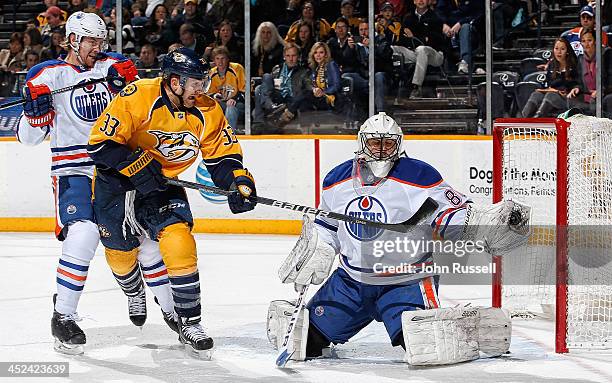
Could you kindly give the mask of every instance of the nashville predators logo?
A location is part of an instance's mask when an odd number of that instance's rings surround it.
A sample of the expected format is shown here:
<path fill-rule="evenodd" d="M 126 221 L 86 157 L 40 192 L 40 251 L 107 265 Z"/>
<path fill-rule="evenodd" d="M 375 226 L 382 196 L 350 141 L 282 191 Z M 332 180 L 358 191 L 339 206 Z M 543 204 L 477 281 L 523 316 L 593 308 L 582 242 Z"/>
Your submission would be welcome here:
<path fill-rule="evenodd" d="M 156 150 L 163 155 L 166 160 L 170 162 L 180 162 L 187 161 L 197 156 L 199 148 L 199 140 L 190 132 L 175 132 L 153 131 L 151 130 L 147 132 L 157 137 Z"/>

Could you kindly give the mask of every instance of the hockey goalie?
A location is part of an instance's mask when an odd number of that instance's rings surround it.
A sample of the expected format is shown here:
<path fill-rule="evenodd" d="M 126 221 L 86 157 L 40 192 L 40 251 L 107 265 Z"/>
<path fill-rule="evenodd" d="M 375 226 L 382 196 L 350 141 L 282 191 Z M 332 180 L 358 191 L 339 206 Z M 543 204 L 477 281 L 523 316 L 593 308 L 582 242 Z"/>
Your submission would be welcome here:
<path fill-rule="evenodd" d="M 352 224 L 319 216 L 313 221 L 304 217 L 302 232 L 294 248 L 278 272 L 283 283 L 293 283 L 301 293 L 297 306 L 285 300 L 272 301 L 268 312 L 267 331 L 270 342 L 284 352 L 287 360 L 300 361 L 321 356 L 325 347 L 346 342 L 374 320 L 384 323 L 392 345 L 406 349 L 405 361 L 412 365 L 445 365 L 477 359 L 483 353 L 489 356 L 499 356 L 509 349 L 512 325 L 507 312 L 496 308 L 441 308 L 438 299 L 438 277 L 421 269 L 432 262 L 432 252 L 413 253 L 404 260 L 414 266 L 407 271 L 383 272 L 372 264 L 388 262 L 387 258 L 373 254 L 371 244 L 386 235 L 377 227 Z M 407 157 L 401 150 L 403 137 L 401 130 L 395 121 L 383 112 L 369 118 L 360 128 L 356 156 L 332 169 L 324 179 L 320 209 L 387 223 L 406 223 L 427 200 L 434 200 L 437 206 L 413 232 L 401 235 L 427 236 L 437 239 L 481 241 L 489 254 L 502 255 L 527 242 L 530 208 L 512 200 L 480 207 L 451 187 L 433 167 L 421 161 Z M 324 283 L 303 309 L 300 302 L 308 285 Z M 339 258 L 339 266 L 329 275 L 335 258 Z"/>

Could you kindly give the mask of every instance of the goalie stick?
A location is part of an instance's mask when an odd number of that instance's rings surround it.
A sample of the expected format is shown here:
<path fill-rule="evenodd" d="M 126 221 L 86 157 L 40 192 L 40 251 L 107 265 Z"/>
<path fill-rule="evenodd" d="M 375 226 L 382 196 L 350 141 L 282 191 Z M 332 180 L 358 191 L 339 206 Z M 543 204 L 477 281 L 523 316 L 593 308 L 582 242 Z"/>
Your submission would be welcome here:
<path fill-rule="evenodd" d="M 375 227 L 396 232 L 405 233 L 409 231 L 415 226 L 421 223 L 438 209 L 438 204 L 431 198 L 427 198 L 420 208 L 411 218 L 404 222 L 396 224 L 391 224 L 363 219 L 339 213 L 327 211 L 306 206 L 281 201 L 265 197 L 257 196 L 256 201 L 261 204 L 300 212 L 347 222 Z M 221 195 L 228 196 L 234 192 L 222 189 L 193 182 L 166 178 L 168 184 L 199 190 L 206 190 Z"/>
<path fill-rule="evenodd" d="M 82 88 L 99 83 L 109 81 L 113 82 L 118 81 L 123 81 L 114 77 L 110 77 L 92 79 L 78 84 L 69 86 L 51 91 L 51 95 L 53 95 L 73 90 L 74 89 Z M 20 99 L 0 105 L 0 110 L 10 108 L 24 103 L 27 101 L 24 99 Z"/>

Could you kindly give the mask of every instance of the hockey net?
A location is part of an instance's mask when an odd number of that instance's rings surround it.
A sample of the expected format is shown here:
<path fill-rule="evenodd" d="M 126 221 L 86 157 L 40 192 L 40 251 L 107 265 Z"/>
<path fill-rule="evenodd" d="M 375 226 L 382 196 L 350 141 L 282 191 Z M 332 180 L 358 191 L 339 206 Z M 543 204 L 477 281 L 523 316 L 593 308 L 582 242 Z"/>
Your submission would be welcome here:
<path fill-rule="evenodd" d="M 554 316 L 556 320 L 556 352 L 567 352 L 568 348 L 612 348 L 612 120 L 583 116 L 574 116 L 567 120 L 555 119 L 505 119 L 496 121 L 494 128 L 494 202 L 504 199 L 513 199 L 532 206 L 532 230 L 528 244 L 501 258 L 497 257 L 498 266 L 493 288 L 493 304 L 510 309 L 514 317 Z"/>

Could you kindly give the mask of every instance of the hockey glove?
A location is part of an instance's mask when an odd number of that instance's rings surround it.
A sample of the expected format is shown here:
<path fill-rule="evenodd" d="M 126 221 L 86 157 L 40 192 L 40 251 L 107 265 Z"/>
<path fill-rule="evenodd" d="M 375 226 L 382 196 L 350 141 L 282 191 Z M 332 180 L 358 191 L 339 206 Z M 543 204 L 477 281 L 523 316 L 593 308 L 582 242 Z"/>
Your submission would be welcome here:
<path fill-rule="evenodd" d="M 51 92 L 48 86 L 43 84 L 39 85 L 35 85 L 30 82 L 27 82 L 23 90 L 25 100 L 24 107 L 24 114 L 29 124 L 35 127 L 41 127 L 49 125 L 54 120 L 55 112 L 52 103 L 52 99 Z"/>
<path fill-rule="evenodd" d="M 166 181 L 161 171 L 163 166 L 157 160 L 153 158 L 152 154 L 139 148 L 135 151 L 123 162 L 119 164 L 118 169 L 120 173 L 128 177 L 135 188 L 138 192 L 144 195 L 157 191 L 166 189 Z"/>
<path fill-rule="evenodd" d="M 247 169 L 238 169 L 233 171 L 234 181 L 229 189 L 234 191 L 228 197 L 228 203 L 232 213 L 236 214 L 253 210 L 256 204 L 256 191 L 253 176 L 249 173 Z"/>
<path fill-rule="evenodd" d="M 116 93 L 120 92 L 128 83 L 135 80 L 138 76 L 138 72 L 134 64 L 131 60 L 121 60 L 111 65 L 111 66 L 108 70 L 107 76 L 109 79 L 108 85 L 111 92 Z"/>

